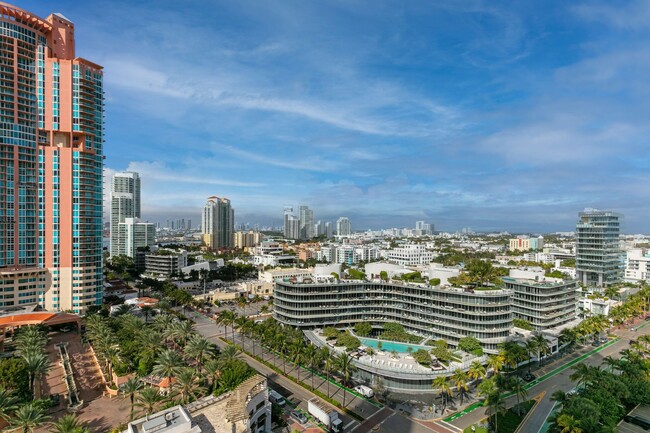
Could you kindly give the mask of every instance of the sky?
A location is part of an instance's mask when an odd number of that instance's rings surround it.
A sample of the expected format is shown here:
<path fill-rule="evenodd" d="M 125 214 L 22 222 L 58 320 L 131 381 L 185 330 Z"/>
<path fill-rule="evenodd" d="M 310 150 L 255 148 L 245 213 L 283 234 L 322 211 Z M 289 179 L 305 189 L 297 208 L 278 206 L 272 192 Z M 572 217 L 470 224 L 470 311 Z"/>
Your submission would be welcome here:
<path fill-rule="evenodd" d="M 197 222 L 207 196 L 230 197 L 239 223 L 280 225 L 284 206 L 310 205 L 316 221 L 349 216 L 354 230 L 414 226 L 416 219 L 433 223 L 438 230 L 452 231 L 465 227 L 488 231 L 537 232 L 574 230 L 578 212 L 586 207 L 614 210 L 625 214 L 623 229 L 629 233 L 649 233 L 650 195 L 650 72 L 650 1 L 475 1 L 237 0 L 45 1 L 28 0 L 16 5 L 42 16 L 59 11 L 75 23 L 77 55 L 105 66 L 106 116 L 105 172 L 107 180 L 116 171 L 129 170 L 141 173 L 143 218 L 160 222 L 170 218 L 191 218 Z"/>

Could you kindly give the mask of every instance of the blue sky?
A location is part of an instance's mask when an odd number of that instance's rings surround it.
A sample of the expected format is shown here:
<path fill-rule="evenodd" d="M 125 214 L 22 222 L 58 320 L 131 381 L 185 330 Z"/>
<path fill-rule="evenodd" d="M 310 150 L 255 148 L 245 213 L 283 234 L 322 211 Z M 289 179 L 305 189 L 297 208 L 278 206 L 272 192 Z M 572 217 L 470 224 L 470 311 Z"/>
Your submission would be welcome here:
<path fill-rule="evenodd" d="M 545 231 L 572 230 L 579 210 L 587 206 L 624 212 L 626 232 L 647 232 L 650 203 L 649 173 L 650 57 L 650 2 L 482 1 L 250 1 L 27 1 L 18 5 L 42 16 L 59 11 L 76 23 L 77 54 L 105 66 L 106 100 L 106 171 L 136 170 L 143 176 L 143 218 L 163 221 L 169 217 L 197 218 L 206 197 L 216 195 L 231 198 L 238 222 L 280 224 L 284 205 L 310 204 L 317 220 L 349 216 L 355 229 L 414 225 L 415 220 L 428 220 L 444 231 L 469 226 L 477 230 Z"/>

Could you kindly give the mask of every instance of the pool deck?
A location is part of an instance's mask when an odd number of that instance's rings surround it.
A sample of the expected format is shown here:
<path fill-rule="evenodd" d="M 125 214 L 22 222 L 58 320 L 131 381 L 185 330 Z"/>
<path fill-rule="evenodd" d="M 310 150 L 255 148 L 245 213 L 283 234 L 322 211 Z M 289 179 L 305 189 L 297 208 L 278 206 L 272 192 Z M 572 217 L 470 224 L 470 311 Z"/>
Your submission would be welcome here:
<path fill-rule="evenodd" d="M 458 369 L 466 370 L 474 360 L 478 359 L 484 362 L 484 358 L 469 357 L 460 362 L 451 362 L 447 368 L 434 362 L 431 366 L 424 366 L 417 362 L 411 354 L 407 352 L 392 353 L 386 350 L 377 350 L 373 348 L 374 353 L 370 356 L 363 351 L 356 350 L 350 352 L 350 356 L 352 357 L 359 367 L 371 371 L 381 371 L 398 373 L 401 376 L 417 380 L 417 376 L 428 375 L 449 375 Z M 325 339 L 324 335 L 314 331 L 305 331 L 306 336 L 315 344 L 322 347 L 327 347 L 336 352 L 342 352 L 346 349 L 334 345 Z M 419 347 L 416 345 L 391 342 L 384 342 L 387 344 L 402 344 L 406 346 Z M 373 341 L 382 341 L 382 347 L 384 340 L 369 339 Z M 431 348 L 424 346 L 419 346 L 430 350 Z"/>

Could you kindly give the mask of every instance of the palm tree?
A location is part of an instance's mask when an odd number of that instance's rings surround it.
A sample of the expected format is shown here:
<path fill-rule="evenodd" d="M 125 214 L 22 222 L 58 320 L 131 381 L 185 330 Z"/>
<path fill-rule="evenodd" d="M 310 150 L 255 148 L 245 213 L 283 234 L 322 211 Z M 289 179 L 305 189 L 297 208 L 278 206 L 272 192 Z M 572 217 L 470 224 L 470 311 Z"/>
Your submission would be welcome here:
<path fill-rule="evenodd" d="M 573 416 L 567 414 L 563 414 L 558 416 L 555 422 L 556 426 L 559 428 L 561 433 L 582 433 L 583 430 L 580 427 L 580 420 L 575 419 Z"/>
<path fill-rule="evenodd" d="M 527 398 L 528 394 L 524 381 L 518 377 L 514 379 L 511 385 L 511 390 L 515 393 L 517 400 L 517 411 L 519 415 L 521 408 L 520 403 L 520 398 L 522 402 Z"/>
<path fill-rule="evenodd" d="M 610 299 L 619 298 L 620 298 L 620 293 L 618 288 L 613 286 L 608 286 L 610 287 L 605 288 L 604 292 L 603 292 L 605 296 L 609 297 Z"/>
<path fill-rule="evenodd" d="M 290 352 L 290 356 L 292 361 L 295 365 L 297 370 L 297 379 L 300 383 L 300 372 L 301 368 L 300 364 L 304 361 L 303 342 L 296 341 L 291 347 Z"/>
<path fill-rule="evenodd" d="M 548 340 L 543 336 L 545 335 L 541 334 L 536 334 L 533 338 L 534 343 L 535 341 L 535 346 L 538 353 L 539 367 L 542 363 L 542 357 L 546 356 L 550 351 L 550 346 Z"/>
<path fill-rule="evenodd" d="M 578 386 L 583 385 L 589 382 L 591 377 L 591 373 L 589 368 L 585 363 L 580 363 L 570 368 L 575 371 L 570 375 L 570 379 L 576 382 Z"/>
<path fill-rule="evenodd" d="M 91 431 L 81 423 L 78 418 L 76 414 L 66 414 L 53 423 L 52 424 L 53 430 L 50 431 L 53 433 L 84 433 Z"/>
<path fill-rule="evenodd" d="M 208 341 L 205 337 L 198 335 L 193 335 L 189 340 L 185 346 L 184 351 L 187 356 L 195 360 L 199 371 L 201 371 L 203 362 L 208 358 L 210 354 L 214 349 L 214 345 Z"/>
<path fill-rule="evenodd" d="M 478 392 L 476 393 L 480 396 L 486 397 L 495 392 L 497 392 L 498 389 L 495 382 L 495 377 L 493 377 L 483 381 L 477 387 Z"/>
<path fill-rule="evenodd" d="M 114 365 L 120 361 L 120 353 L 121 349 L 118 344 L 113 344 L 103 349 L 103 354 L 107 371 L 109 378 L 109 384 L 112 384 L 113 380 L 113 369 Z"/>
<path fill-rule="evenodd" d="M 488 396 L 484 404 L 489 407 L 487 412 L 490 419 L 494 414 L 494 421 L 495 429 L 494 431 L 498 432 L 498 414 L 504 413 L 506 409 L 505 400 L 502 394 L 498 390 Z"/>
<path fill-rule="evenodd" d="M 327 397 L 330 398 L 330 376 L 332 372 L 336 365 L 336 358 L 330 354 L 328 348 L 323 349 L 328 352 L 324 353 L 323 354 L 324 363 L 323 368 L 326 374 L 327 382 Z"/>
<path fill-rule="evenodd" d="M 155 387 L 147 387 L 142 390 L 137 396 L 136 402 L 136 406 L 142 409 L 142 410 L 145 415 L 149 415 L 154 412 L 159 403 L 163 400 L 163 398 Z"/>
<path fill-rule="evenodd" d="M 442 376 L 438 376 L 433 380 L 432 384 L 432 388 L 439 390 L 439 396 L 441 399 L 443 407 L 441 414 L 444 414 L 449 398 L 452 392 L 451 388 L 446 377 Z"/>
<path fill-rule="evenodd" d="M 452 377 L 453 382 L 456 386 L 457 392 L 461 399 L 460 404 L 462 407 L 464 397 L 468 390 L 468 383 L 467 385 L 468 378 L 468 374 L 460 369 L 456 369 Z"/>
<path fill-rule="evenodd" d="M 531 373 L 532 353 L 536 352 L 538 347 L 537 342 L 534 338 L 530 338 L 532 339 L 526 341 L 525 344 L 525 348 L 527 352 L 528 356 L 528 371 L 529 375 Z"/>
<path fill-rule="evenodd" d="M 183 363 L 182 358 L 174 350 L 166 349 L 160 353 L 156 359 L 156 363 L 152 371 L 155 374 L 168 379 L 169 383 L 169 388 L 170 394 L 173 386 L 172 379 L 180 372 L 180 368 Z"/>
<path fill-rule="evenodd" d="M 146 305 L 141 307 L 141 311 L 145 316 L 145 323 L 148 323 L 149 317 L 153 310 L 153 307 Z"/>
<path fill-rule="evenodd" d="M 194 322 L 187 320 L 181 320 L 183 321 L 176 322 L 173 326 L 173 331 L 172 335 L 176 341 L 177 339 L 182 348 L 193 333 L 194 335 Z"/>
<path fill-rule="evenodd" d="M 45 410 L 35 402 L 29 402 L 19 407 L 15 412 L 11 425 L 14 428 L 19 429 L 23 433 L 33 433 L 35 429 L 36 429 L 46 422 L 50 418 L 45 414 Z"/>
<path fill-rule="evenodd" d="M 551 395 L 550 400 L 553 401 L 557 402 L 560 404 L 564 404 L 567 400 L 568 398 L 567 393 L 561 390 L 557 390 Z"/>
<path fill-rule="evenodd" d="M 485 378 L 486 374 L 486 370 L 479 360 L 474 360 L 471 365 L 467 372 L 468 376 L 471 380 L 475 381 L 475 389 L 478 385 L 478 380 Z"/>
<path fill-rule="evenodd" d="M 338 368 L 338 371 L 341 376 L 344 387 L 348 385 L 352 374 L 356 367 L 352 362 L 352 358 L 344 351 L 337 359 L 336 363 Z M 345 387 L 343 390 L 343 407 L 345 407 L 346 393 Z"/>
<path fill-rule="evenodd" d="M 141 357 L 148 360 L 156 357 L 161 348 L 161 341 L 163 341 L 163 337 L 162 333 L 155 329 L 150 327 L 144 327 L 137 335 L 137 340 L 139 344 Z"/>
<path fill-rule="evenodd" d="M 496 374 L 503 368 L 504 363 L 504 359 L 502 355 L 498 354 L 499 355 L 490 355 L 488 358 L 487 362 L 487 366 L 490 370 L 491 368 L 495 375 Z"/>
<path fill-rule="evenodd" d="M 177 382 L 177 391 L 180 404 L 187 404 L 191 399 L 196 397 L 196 394 L 201 391 L 201 387 L 199 384 L 199 380 L 194 369 L 187 367 L 181 369 L 180 373 L 176 376 Z"/>
<path fill-rule="evenodd" d="M 157 315 L 154 319 L 154 324 L 156 328 L 162 332 L 163 332 L 171 327 L 171 326 L 174 322 L 174 317 L 169 314 L 159 314 L 161 315 Z"/>
<path fill-rule="evenodd" d="M 216 382 L 221 376 L 222 362 L 220 359 L 210 359 L 205 363 L 204 368 L 208 382 L 208 386 L 211 392 L 212 391 Z"/>
<path fill-rule="evenodd" d="M 135 397 L 138 392 L 142 387 L 142 383 L 137 378 L 133 377 L 127 380 L 121 387 L 122 395 L 126 398 L 128 397 L 130 401 L 130 415 L 129 420 L 132 421 L 133 417 Z"/>
<path fill-rule="evenodd" d="M 219 355 L 219 359 L 224 363 L 227 363 L 234 360 L 238 358 L 239 354 L 241 353 L 240 349 L 235 346 L 231 344 L 230 344 L 223 349 Z"/>
<path fill-rule="evenodd" d="M 16 406 L 18 400 L 15 396 L 12 391 L 0 386 L 0 416 L 3 420 L 8 421 L 10 416 L 15 410 L 18 407 Z"/>
<path fill-rule="evenodd" d="M 40 398 L 40 384 L 42 376 L 47 373 L 50 363 L 48 356 L 41 352 L 30 351 L 23 353 L 22 357 L 23 357 L 29 376 L 29 384 L 33 397 L 36 399 Z"/>
<path fill-rule="evenodd" d="M 310 344 L 304 349 L 304 359 L 308 365 L 311 370 L 311 386 L 314 390 L 314 378 L 315 374 L 314 372 L 318 366 L 320 362 L 320 353 L 314 345 Z"/>

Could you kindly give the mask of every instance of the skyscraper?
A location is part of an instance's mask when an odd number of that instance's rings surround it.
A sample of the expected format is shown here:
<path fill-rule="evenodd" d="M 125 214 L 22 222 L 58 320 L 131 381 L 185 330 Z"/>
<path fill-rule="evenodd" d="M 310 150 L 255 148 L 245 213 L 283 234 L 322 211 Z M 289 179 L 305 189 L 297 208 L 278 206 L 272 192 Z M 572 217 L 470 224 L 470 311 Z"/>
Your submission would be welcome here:
<path fill-rule="evenodd" d="M 111 256 L 125 254 L 125 245 L 119 243 L 119 224 L 124 223 L 126 218 L 141 218 L 141 208 L 140 204 L 141 196 L 141 184 L 139 174 L 135 172 L 119 172 L 114 175 L 111 181 L 111 194 L 110 221 L 111 243 L 110 252 Z"/>
<path fill-rule="evenodd" d="M 11 5 L 0 4 L 0 14 L 2 70 L 0 74 L 0 87 L 3 93 L 0 114 L 0 278 L 4 290 L 0 308 L 38 303 L 49 310 L 71 310 L 81 314 L 88 306 L 100 304 L 102 299 L 102 191 L 103 147 L 103 79 L 101 66 L 76 56 L 73 23 L 61 14 L 52 14 L 45 19 Z"/>
<path fill-rule="evenodd" d="M 601 287 L 607 286 L 620 281 L 622 277 L 622 263 L 619 242 L 621 214 L 608 211 L 601 211 L 593 209 L 587 209 L 579 213 L 579 220 L 576 226 L 576 266 L 577 278 L 585 285 L 593 285 Z"/>
<path fill-rule="evenodd" d="M 337 220 L 336 227 L 337 235 L 341 236 L 345 236 L 350 235 L 352 231 L 351 229 L 351 225 L 349 219 L 346 217 L 341 217 Z"/>
<path fill-rule="evenodd" d="M 314 237 L 314 233 L 313 212 L 308 206 L 304 205 L 299 207 L 300 231 L 300 239 L 310 239 Z"/>
<path fill-rule="evenodd" d="M 222 248 L 232 248 L 234 240 L 234 212 L 229 199 L 213 196 L 208 198 L 206 205 L 204 207 L 202 215 L 202 227 L 203 241 L 208 248 L 215 250 Z"/>
<path fill-rule="evenodd" d="M 283 227 L 283 234 L 286 239 L 291 239 L 292 237 L 291 233 L 289 229 L 289 219 L 294 218 L 292 212 L 293 212 L 293 208 L 288 206 L 285 206 L 284 210 Z"/>

